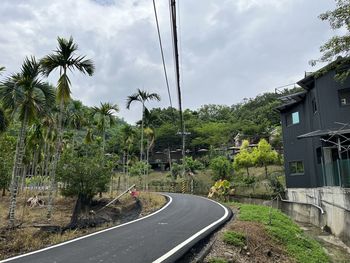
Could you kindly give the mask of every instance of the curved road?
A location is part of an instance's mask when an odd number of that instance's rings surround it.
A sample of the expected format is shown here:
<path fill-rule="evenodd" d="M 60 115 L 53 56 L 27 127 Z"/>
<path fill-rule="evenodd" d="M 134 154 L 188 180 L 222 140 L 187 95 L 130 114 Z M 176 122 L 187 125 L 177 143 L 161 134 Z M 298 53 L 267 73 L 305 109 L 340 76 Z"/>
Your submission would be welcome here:
<path fill-rule="evenodd" d="M 191 195 L 175 194 L 166 194 L 170 200 L 163 208 L 148 216 L 133 221 L 50 247 L 1 261 L 0 262 L 25 263 L 75 263 L 86 262 L 121 263 L 174 262 L 182 256 L 197 242 L 229 219 L 231 212 L 220 204 L 205 198 Z"/>

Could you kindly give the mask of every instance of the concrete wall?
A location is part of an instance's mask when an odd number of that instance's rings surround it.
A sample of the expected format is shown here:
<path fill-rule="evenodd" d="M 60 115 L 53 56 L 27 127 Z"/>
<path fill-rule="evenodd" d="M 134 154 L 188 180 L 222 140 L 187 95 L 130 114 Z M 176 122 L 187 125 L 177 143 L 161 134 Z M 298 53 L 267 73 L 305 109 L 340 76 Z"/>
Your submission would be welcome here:
<path fill-rule="evenodd" d="M 329 226 L 331 233 L 339 237 L 348 245 L 350 245 L 350 189 L 346 189 L 338 187 L 321 187 L 319 188 L 291 188 L 287 189 L 287 199 L 291 201 L 318 205 L 318 206 L 322 207 L 325 213 L 321 214 L 320 210 L 313 206 L 293 203 L 284 203 L 282 206 L 282 210 L 293 218 L 295 221 L 308 222 L 320 227 Z"/>

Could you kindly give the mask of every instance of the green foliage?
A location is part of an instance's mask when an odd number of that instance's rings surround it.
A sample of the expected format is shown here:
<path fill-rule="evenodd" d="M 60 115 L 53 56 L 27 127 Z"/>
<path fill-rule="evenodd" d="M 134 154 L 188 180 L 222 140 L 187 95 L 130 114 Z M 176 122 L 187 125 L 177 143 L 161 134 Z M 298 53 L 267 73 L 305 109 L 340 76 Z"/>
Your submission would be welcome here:
<path fill-rule="evenodd" d="M 148 168 L 148 172 L 149 171 L 151 170 L 151 166 L 146 163 L 147 162 L 142 161 L 138 161 L 131 166 L 129 170 L 130 176 L 140 176 L 144 175 Z"/>
<path fill-rule="evenodd" d="M 309 62 L 314 65 L 318 62 L 328 62 L 333 61 L 339 57 L 337 56 L 343 56 L 346 58 L 342 60 L 337 60 L 336 63 L 332 63 L 327 66 L 317 74 L 322 74 L 330 70 L 335 69 L 337 70 L 336 79 L 343 81 L 350 76 L 350 71 L 347 66 L 349 62 L 350 42 L 350 24 L 349 20 L 350 14 L 350 0 L 335 0 L 336 4 L 336 9 L 320 14 L 319 18 L 324 21 L 328 21 L 330 25 L 333 30 L 342 30 L 345 34 L 331 37 L 327 42 L 320 47 L 322 55 L 318 60 L 313 60 Z"/>
<path fill-rule="evenodd" d="M 227 197 L 231 188 L 231 184 L 229 181 L 225 180 L 219 180 L 215 182 L 214 186 L 211 187 L 209 192 L 208 197 L 212 198 L 217 198 L 220 200 L 226 200 Z"/>
<path fill-rule="evenodd" d="M 0 187 L 1 189 L 5 189 L 9 186 L 11 179 L 11 175 L 13 163 L 13 157 L 15 152 L 16 142 L 16 138 L 5 133 L 5 134 L 0 135 Z"/>
<path fill-rule="evenodd" d="M 191 145 L 196 147 L 197 146 L 202 148 L 203 147 L 207 147 L 212 146 L 217 147 L 223 145 L 227 145 L 232 134 L 234 133 L 232 129 L 232 125 L 229 123 L 207 122 L 203 122 L 200 126 L 195 127 L 194 130 L 196 137 L 191 141 Z"/>
<path fill-rule="evenodd" d="M 240 210 L 239 219 L 243 221 L 252 221 L 262 223 L 270 235 L 276 239 L 286 247 L 287 252 L 299 262 L 302 263 L 306 262 L 315 263 L 329 262 L 328 257 L 319 243 L 305 235 L 298 225 L 297 225 L 286 215 L 276 209 L 271 209 L 272 223 L 271 225 L 268 224 L 270 219 L 270 208 L 265 206 L 242 204 L 240 204 Z"/>
<path fill-rule="evenodd" d="M 249 168 L 253 166 L 254 164 L 254 159 L 251 151 L 249 148 L 249 141 L 245 140 L 242 143 L 239 153 L 235 155 L 234 160 L 233 166 L 235 170 L 238 170 L 243 168 L 247 170 L 247 174 L 249 177 Z"/>
<path fill-rule="evenodd" d="M 252 154 L 255 165 L 261 167 L 265 167 L 266 177 L 267 175 L 267 166 L 270 165 L 278 163 L 279 157 L 278 159 L 278 154 L 274 149 L 273 151 L 271 146 L 265 139 L 261 139 L 258 144 L 258 146 L 254 148 Z"/>
<path fill-rule="evenodd" d="M 241 247 L 245 246 L 246 240 L 245 236 L 242 234 L 237 232 L 231 231 L 226 231 L 225 233 L 224 231 L 223 240 L 224 242 L 231 245 Z"/>
<path fill-rule="evenodd" d="M 23 63 L 20 73 L 14 74 L 3 81 L 0 85 L 0 98 L 3 108 L 13 113 L 18 112 L 18 116 L 20 120 L 24 120 L 26 122 L 31 122 L 46 113 L 55 102 L 55 91 L 49 84 L 41 79 L 39 64 L 35 58 L 36 57 L 26 57 Z"/>
<path fill-rule="evenodd" d="M 210 258 L 208 261 L 208 263 L 227 263 L 228 261 L 224 259 L 220 258 Z"/>
<path fill-rule="evenodd" d="M 57 38 L 58 46 L 54 53 L 48 55 L 41 59 L 40 63 L 42 72 L 48 77 L 55 69 L 59 69 L 60 75 L 57 85 L 57 98 L 61 103 L 61 101 L 68 102 L 71 97 L 70 96 L 71 93 L 70 86 L 71 83 L 66 71 L 70 71 L 77 70 L 84 74 L 93 75 L 95 68 L 93 62 L 90 60 L 85 58 L 85 56 L 76 56 L 76 52 L 78 49 L 78 45 L 74 43 L 72 36 L 68 40 L 64 38 L 59 37 Z"/>
<path fill-rule="evenodd" d="M 112 168 L 108 162 L 107 163 L 103 161 L 104 156 L 97 145 L 91 144 L 81 144 L 75 151 L 73 148 L 69 148 L 64 151 L 60 159 L 57 173 L 58 177 L 58 181 L 64 183 L 65 187 L 61 189 L 64 196 L 83 196 L 87 199 L 91 199 L 96 193 L 106 191 Z"/>
<path fill-rule="evenodd" d="M 220 180 L 226 179 L 230 180 L 233 168 L 232 164 L 226 157 L 220 156 L 215 158 L 211 161 L 210 168 L 212 169 L 213 173 L 213 179 L 216 180 Z"/>
<path fill-rule="evenodd" d="M 176 163 L 172 163 L 171 175 L 173 178 L 173 180 L 176 180 L 180 175 L 181 177 L 181 173 L 183 169 L 182 167 L 184 167 L 180 164 Z"/>
<path fill-rule="evenodd" d="M 273 175 L 268 178 L 269 187 L 270 186 L 272 190 L 275 195 L 279 194 L 284 195 L 285 190 L 283 184 L 282 185 L 281 180 L 283 180 L 283 178 L 281 178 L 275 175 Z"/>
<path fill-rule="evenodd" d="M 8 126 L 9 122 L 7 117 L 3 109 L 0 106 L 0 134 L 6 130 Z"/>
<path fill-rule="evenodd" d="M 198 160 L 196 160 L 191 157 L 185 156 L 185 166 L 186 172 L 189 172 L 196 173 L 196 171 L 201 170 L 205 169 L 204 168 L 203 164 Z"/>

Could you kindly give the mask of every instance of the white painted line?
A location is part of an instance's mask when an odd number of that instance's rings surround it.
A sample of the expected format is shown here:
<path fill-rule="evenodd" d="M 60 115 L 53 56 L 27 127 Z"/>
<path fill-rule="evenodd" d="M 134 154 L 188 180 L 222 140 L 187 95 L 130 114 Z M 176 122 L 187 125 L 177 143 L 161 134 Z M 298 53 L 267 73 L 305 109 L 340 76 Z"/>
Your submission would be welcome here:
<path fill-rule="evenodd" d="M 172 202 L 173 200 L 171 196 L 161 193 L 163 195 L 169 198 L 169 199 L 168 203 L 158 210 L 153 213 L 148 215 L 126 223 L 109 228 L 92 233 L 84 236 L 80 237 L 67 241 L 51 246 L 38 250 L 34 251 L 24 254 L 10 258 L 0 261 L 0 263 L 8 262 L 17 259 L 49 250 L 54 248 L 66 245 L 70 243 L 96 235 L 125 226 L 142 220 L 155 215 L 167 208 Z"/>
<path fill-rule="evenodd" d="M 221 204 L 217 202 L 207 198 L 201 197 L 202 198 L 213 202 L 219 205 L 223 208 L 224 208 L 225 212 L 224 216 L 223 216 L 219 219 L 201 230 L 186 240 L 175 247 L 159 258 L 152 262 L 155 263 L 160 263 L 162 262 L 174 254 L 182 248 L 188 244 L 196 238 L 211 228 L 225 219 L 229 213 L 226 207 Z"/>

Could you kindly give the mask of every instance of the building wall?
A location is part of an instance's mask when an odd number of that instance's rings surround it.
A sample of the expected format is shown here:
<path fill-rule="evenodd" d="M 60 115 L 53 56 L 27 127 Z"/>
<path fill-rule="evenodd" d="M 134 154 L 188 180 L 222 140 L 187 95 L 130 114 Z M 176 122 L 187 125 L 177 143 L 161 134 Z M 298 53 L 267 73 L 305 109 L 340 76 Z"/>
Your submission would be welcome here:
<path fill-rule="evenodd" d="M 299 188 L 287 189 L 287 200 L 295 202 L 299 202 L 318 205 L 323 208 L 325 214 L 321 214 L 320 210 L 315 207 L 296 203 L 291 205 L 287 205 L 287 213 L 294 219 L 298 221 L 311 223 L 320 227 L 324 227 L 327 226 L 331 233 L 341 238 L 346 243 L 350 246 L 350 189 L 346 189 L 339 187 L 321 187 L 319 188 Z"/>
<path fill-rule="evenodd" d="M 307 140 L 301 140 L 297 138 L 300 135 L 308 132 L 310 128 L 309 126 L 310 124 L 309 111 L 307 103 L 302 102 L 295 105 L 282 114 L 282 119 L 283 139 L 285 164 L 286 183 L 288 187 L 317 187 L 317 181 L 315 177 L 314 153 L 313 141 Z M 290 172 L 289 161 L 302 161 L 304 165 L 304 175 L 291 175 Z M 299 123 L 287 127 L 286 116 L 294 112 L 299 111 Z"/>
<path fill-rule="evenodd" d="M 342 106 L 339 99 L 338 90 L 346 88 L 350 88 L 350 78 L 343 83 L 337 82 L 334 78 L 335 72 L 331 71 L 315 80 L 313 87 L 309 89 L 304 99 L 300 102 L 281 113 L 281 117 L 283 133 L 283 139 L 285 163 L 286 179 L 287 187 L 291 188 L 300 187 L 319 187 L 324 185 L 322 175 L 320 158 L 317 155 L 317 148 L 323 146 L 319 137 L 297 139 L 298 136 L 313 131 L 328 129 L 336 129 L 342 126 L 334 122 L 346 123 L 350 123 L 350 105 Z M 305 175 L 290 175 L 289 170 L 289 161 L 303 160 L 304 164 Z M 299 110 L 300 122 L 301 123 L 287 127 L 286 123 L 286 115 Z M 317 107 L 317 112 L 314 111 L 313 102 L 315 100 Z"/>
<path fill-rule="evenodd" d="M 327 74 L 326 74 L 315 80 L 315 86 L 317 90 L 317 96 L 319 101 L 319 105 L 321 121 L 321 129 L 335 128 L 339 128 L 342 126 L 335 124 L 335 122 L 350 123 L 350 106 L 341 106 L 338 95 L 338 90 L 346 88 L 350 88 L 350 79 L 348 79 L 343 83 L 335 81 L 334 77 L 335 73 L 333 71 Z"/>

